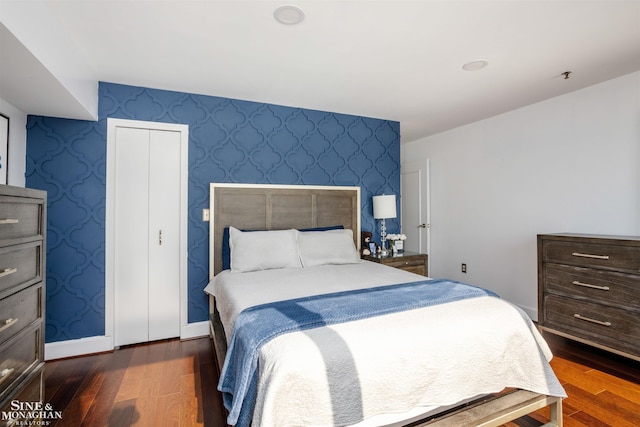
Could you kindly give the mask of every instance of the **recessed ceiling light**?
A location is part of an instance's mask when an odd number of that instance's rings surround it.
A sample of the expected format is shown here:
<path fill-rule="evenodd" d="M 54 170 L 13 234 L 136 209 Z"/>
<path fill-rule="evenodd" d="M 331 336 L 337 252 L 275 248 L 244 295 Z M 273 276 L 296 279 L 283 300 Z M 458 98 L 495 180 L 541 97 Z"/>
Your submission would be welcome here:
<path fill-rule="evenodd" d="M 486 60 L 474 60 L 476 61 L 469 62 L 463 65 L 462 68 L 467 71 L 476 71 L 486 67 L 488 65 L 488 61 Z"/>
<path fill-rule="evenodd" d="M 303 10 L 296 6 L 290 5 L 283 5 L 275 9 L 274 14 L 274 18 L 280 23 L 286 25 L 294 25 L 299 23 L 303 21 L 305 17 Z"/>

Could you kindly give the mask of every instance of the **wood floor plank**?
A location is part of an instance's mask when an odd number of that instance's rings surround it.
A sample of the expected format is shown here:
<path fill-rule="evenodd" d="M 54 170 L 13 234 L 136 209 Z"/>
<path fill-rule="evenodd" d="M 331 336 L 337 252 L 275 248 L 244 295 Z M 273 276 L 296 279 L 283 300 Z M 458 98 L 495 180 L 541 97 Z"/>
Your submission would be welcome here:
<path fill-rule="evenodd" d="M 155 409 L 156 411 L 158 396 L 146 395 L 136 399 L 136 404 L 135 408 L 136 412 L 132 420 L 131 426 L 139 427 L 156 426 L 155 421 Z"/>
<path fill-rule="evenodd" d="M 549 333 L 543 333 L 544 337 L 553 349 L 553 353 L 556 357 L 573 361 L 599 371 L 608 373 L 618 378 L 626 380 L 636 384 L 640 384 L 640 362 L 602 350 Z"/>
<path fill-rule="evenodd" d="M 131 348 L 124 348 L 113 353 L 113 357 L 108 359 L 108 363 L 104 367 L 105 373 L 100 387 L 82 424 L 91 425 L 108 425 L 108 420 L 113 408 L 116 396 L 121 385 L 122 380 L 129 365 L 133 351 Z"/>
<path fill-rule="evenodd" d="M 107 356 L 99 354 L 50 363 L 46 364 L 45 373 L 52 365 L 52 372 L 49 376 L 45 376 L 45 396 L 53 408 L 64 408 L 64 419 L 55 425 L 80 425 L 92 404 L 104 376 L 103 366 Z M 48 387 L 49 382 L 58 383 L 58 387 L 54 390 Z"/>
<path fill-rule="evenodd" d="M 46 364 L 47 368 L 44 374 L 45 381 L 47 386 L 52 388 L 57 387 L 63 382 L 66 375 L 66 360 L 54 360 L 50 361 Z M 56 369 L 59 365 L 64 365 L 60 370 Z M 77 358 L 80 359 L 86 359 L 87 357 L 83 358 Z"/>
<path fill-rule="evenodd" d="M 591 368 L 565 359 L 561 359 L 557 360 L 553 360 L 551 364 L 552 367 L 557 376 L 562 379 L 565 383 L 572 383 L 579 382 L 585 390 L 587 390 L 594 394 L 606 390 L 602 383 L 596 380 L 591 381 L 592 377 L 588 377 L 588 372 L 592 370 Z"/>
<path fill-rule="evenodd" d="M 172 351 L 171 347 L 167 347 L 163 364 L 163 368 L 161 371 L 158 383 L 158 392 L 159 396 L 170 395 L 174 394 L 179 389 L 180 385 L 181 365 L 180 354 Z"/>
<path fill-rule="evenodd" d="M 176 361 L 175 365 L 176 375 L 179 376 L 193 373 L 195 368 L 200 369 L 196 366 L 198 363 L 198 359 L 196 355 L 186 351 L 183 347 L 180 352 L 176 353 Z"/>
<path fill-rule="evenodd" d="M 129 366 L 125 373 L 115 399 L 116 402 L 129 400 L 138 398 L 144 383 L 142 380 L 144 376 L 145 367 L 147 362 L 147 351 L 143 346 L 134 347 Z"/>
<path fill-rule="evenodd" d="M 572 384 L 566 384 L 565 389 L 568 395 L 566 401 L 570 403 L 575 407 L 582 409 L 571 417 L 580 418 L 576 415 L 580 413 L 585 413 L 606 425 L 618 427 L 638 427 L 639 424 L 634 422 L 628 418 L 629 413 L 621 410 L 627 406 L 620 402 L 621 398 L 611 398 L 616 395 L 608 394 L 606 399 L 600 396 L 607 392 L 605 392 L 595 395 L 588 392 Z"/>
<path fill-rule="evenodd" d="M 45 378 L 45 384 L 53 386 L 56 385 L 56 390 L 49 390 L 50 402 L 53 407 L 66 407 L 74 397 L 87 377 L 87 373 L 94 372 L 97 368 L 97 360 L 88 358 L 77 358 L 72 365 L 68 369 L 60 370 L 60 375 L 56 375 L 56 370 L 52 368 L 52 373 Z"/>
<path fill-rule="evenodd" d="M 202 415 L 201 404 L 198 398 L 198 391 L 196 388 L 196 376 L 196 373 L 186 374 L 180 376 L 180 406 L 185 409 L 181 418 L 181 425 L 185 425 L 198 426 L 202 425 Z"/>
<path fill-rule="evenodd" d="M 144 367 L 143 380 L 145 385 L 140 392 L 140 396 L 144 397 L 153 396 L 158 396 L 161 385 L 164 357 L 164 348 L 157 343 L 154 343 L 147 348 L 147 363 Z"/>
<path fill-rule="evenodd" d="M 103 353 L 94 355 L 84 356 L 90 358 L 90 367 L 84 373 L 84 378 L 80 386 L 79 392 L 89 394 L 96 394 L 100 388 L 104 379 L 105 368 L 105 364 L 113 357 L 112 353 Z M 77 363 L 79 358 L 72 358 L 73 363 Z"/>
<path fill-rule="evenodd" d="M 607 391 L 615 394 L 620 397 L 628 400 L 640 406 L 640 389 L 637 384 L 627 380 L 619 378 L 607 373 L 596 370 L 590 370 L 586 375 L 589 379 L 589 383 L 600 384 L 598 385 Z"/>
<path fill-rule="evenodd" d="M 95 395 L 77 395 L 68 406 L 63 408 L 63 417 L 60 421 L 53 420 L 52 426 L 59 427 L 66 427 L 81 426 L 95 398 Z M 51 405 L 56 409 L 59 407 Z"/>
<path fill-rule="evenodd" d="M 563 418 L 563 427 L 595 427 L 590 424 L 582 422 L 580 419 L 572 417 L 567 417 Z"/>
<path fill-rule="evenodd" d="M 638 403 L 627 400 L 607 390 L 598 394 L 597 397 L 602 400 L 610 403 L 610 410 L 607 417 L 603 420 L 613 425 L 620 423 L 619 418 L 623 418 L 627 424 L 636 427 L 640 426 L 640 406 Z"/>
<path fill-rule="evenodd" d="M 580 411 L 573 415 L 569 418 L 564 420 L 566 427 L 570 423 L 577 423 L 580 425 L 590 427 L 617 427 L 606 423 L 594 416 L 588 413 Z"/>
<path fill-rule="evenodd" d="M 181 412 L 186 410 L 180 406 L 180 392 L 173 392 L 175 393 L 159 396 L 156 402 L 155 417 L 155 425 L 160 426 L 181 426 Z"/>
<path fill-rule="evenodd" d="M 217 369 L 217 364 L 212 357 L 211 362 L 200 364 L 200 375 L 199 379 L 202 393 L 203 411 L 203 420 L 205 426 L 222 426 L 226 425 L 226 414 L 223 406 L 221 393 L 217 389 L 217 382 L 219 377 L 219 373 Z"/>
<path fill-rule="evenodd" d="M 107 426 L 118 426 L 125 427 L 130 426 L 134 417 L 136 413 L 136 399 L 125 400 L 115 401 L 107 421 Z"/>

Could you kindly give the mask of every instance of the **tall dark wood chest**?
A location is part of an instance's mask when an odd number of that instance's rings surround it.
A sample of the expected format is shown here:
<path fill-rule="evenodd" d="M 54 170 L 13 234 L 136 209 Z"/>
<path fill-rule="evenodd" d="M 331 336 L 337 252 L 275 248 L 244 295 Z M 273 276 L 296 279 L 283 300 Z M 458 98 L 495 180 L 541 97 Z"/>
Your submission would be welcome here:
<path fill-rule="evenodd" d="M 11 411 L 11 402 L 35 402 L 42 401 L 44 397 L 44 318 L 45 312 L 46 192 L 32 189 L 0 185 L 0 413 Z M 11 420 L 0 421 L 4 423 Z"/>

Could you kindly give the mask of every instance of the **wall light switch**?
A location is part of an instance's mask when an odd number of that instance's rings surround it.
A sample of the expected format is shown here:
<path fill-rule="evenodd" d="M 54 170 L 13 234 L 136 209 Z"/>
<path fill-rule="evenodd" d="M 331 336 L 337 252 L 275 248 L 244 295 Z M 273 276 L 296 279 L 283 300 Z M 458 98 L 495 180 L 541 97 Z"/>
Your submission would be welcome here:
<path fill-rule="evenodd" d="M 202 221 L 205 222 L 209 222 L 210 220 L 210 210 L 208 209 L 203 209 L 202 212 Z"/>

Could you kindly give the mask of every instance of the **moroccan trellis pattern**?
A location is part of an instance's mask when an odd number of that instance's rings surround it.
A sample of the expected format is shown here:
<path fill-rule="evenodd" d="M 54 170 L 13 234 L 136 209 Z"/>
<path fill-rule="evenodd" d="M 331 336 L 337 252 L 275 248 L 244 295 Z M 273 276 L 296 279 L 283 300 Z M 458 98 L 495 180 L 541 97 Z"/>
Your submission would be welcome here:
<path fill-rule="evenodd" d="M 201 211 L 209 205 L 209 182 L 333 185 L 361 185 L 362 230 L 375 230 L 370 197 L 377 194 L 400 194 L 400 130 L 397 122 L 200 95 L 104 83 L 99 84 L 99 120 L 95 122 L 30 116 L 27 125 L 27 186 L 48 191 L 47 281 L 46 340 L 51 342 L 105 335 L 105 218 L 107 117 L 115 118 L 185 124 L 189 125 L 188 246 L 188 318 L 190 323 L 208 320 L 208 301 L 203 292 L 208 280 L 208 223 L 202 222 Z M 389 232 L 398 232 L 399 220 L 388 221 Z"/>

